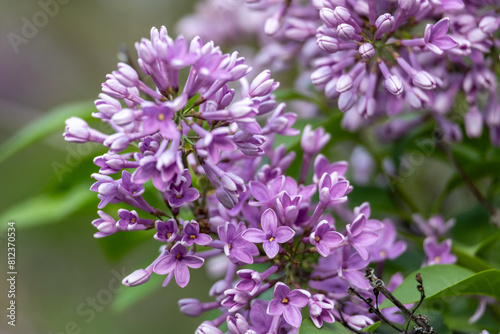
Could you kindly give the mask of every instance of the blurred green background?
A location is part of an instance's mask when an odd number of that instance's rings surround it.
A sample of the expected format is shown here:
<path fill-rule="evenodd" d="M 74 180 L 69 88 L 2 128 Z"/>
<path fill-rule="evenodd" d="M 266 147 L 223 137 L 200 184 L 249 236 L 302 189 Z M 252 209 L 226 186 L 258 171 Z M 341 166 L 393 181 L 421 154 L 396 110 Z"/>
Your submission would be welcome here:
<path fill-rule="evenodd" d="M 15 328 L 7 325 L 4 311 L 1 312 L 0 333 L 44 334 L 77 333 L 192 333 L 202 320 L 189 318 L 179 313 L 177 299 L 195 297 L 209 302 L 208 288 L 215 280 L 206 276 L 205 270 L 191 270 L 192 280 L 186 289 L 181 289 L 172 284 L 166 289 L 161 288 L 162 276 L 139 288 L 119 287 L 119 278 L 149 264 L 156 256 L 159 243 L 151 238 L 151 233 L 122 233 L 98 240 L 91 237 L 97 230 L 89 223 L 97 217 L 97 195 L 87 190 L 93 182 L 89 175 L 97 171 L 91 158 L 104 152 L 99 146 L 70 144 L 63 141 L 64 119 L 76 114 L 88 120 L 105 75 L 116 68 L 118 48 L 124 43 L 135 57 L 133 43 L 148 35 L 152 26 L 165 25 L 174 37 L 176 20 L 193 11 L 194 0 L 148 0 L 139 2 L 130 0 L 68 0 L 34 33 L 15 49 L 12 44 L 13 33 L 22 36 L 22 27 L 43 9 L 38 1 L 0 0 L 0 143 L 10 145 L 8 139 L 28 124 L 40 118 L 58 106 L 78 101 L 75 105 L 62 109 L 56 122 L 38 125 L 24 131 L 24 138 L 31 138 L 34 144 L 12 155 L 0 151 L 0 172 L 2 184 L 0 195 L 0 267 L 6 273 L 7 223 L 10 219 L 16 221 L 17 235 L 17 320 Z M 458 243 L 472 246 L 497 230 L 488 223 L 488 216 L 464 186 L 455 189 L 444 202 L 443 213 L 448 218 L 463 213 L 453 233 Z M 444 188 L 455 175 L 452 169 L 440 159 L 429 155 L 401 184 L 408 196 L 413 199 L 420 212 L 429 214 Z M 321 122 L 332 134 L 334 144 L 325 152 L 332 160 L 349 158 L 355 142 L 370 143 L 373 138 L 362 134 L 358 137 L 341 130 L 337 123 L 312 120 L 317 124 Z M 368 186 L 356 187 L 351 196 L 353 206 L 368 200 L 372 201 L 375 217 L 383 217 L 395 208 L 387 190 Z M 375 147 L 380 155 L 399 155 L 403 152 L 419 152 L 414 140 L 418 136 L 429 138 L 432 128 L 412 135 L 389 150 L 385 146 Z M 423 258 L 420 250 L 413 249 L 393 266 L 407 274 L 420 266 Z M 0 281 L 2 311 L 7 305 L 7 285 L 4 279 Z M 466 156 L 469 151 L 471 158 L 481 162 L 482 157 L 467 149 L 476 145 L 469 142 L 460 147 Z M 488 179 L 478 179 L 481 189 L 489 188 L 498 195 L 498 181 L 494 188 Z M 119 206 L 106 207 L 106 212 L 115 213 Z M 477 228 L 471 231 L 467 227 L 471 220 Z M 56 133 L 49 136 L 42 136 L 44 131 Z M 131 303 L 139 296 L 146 296 L 137 302 Z"/>

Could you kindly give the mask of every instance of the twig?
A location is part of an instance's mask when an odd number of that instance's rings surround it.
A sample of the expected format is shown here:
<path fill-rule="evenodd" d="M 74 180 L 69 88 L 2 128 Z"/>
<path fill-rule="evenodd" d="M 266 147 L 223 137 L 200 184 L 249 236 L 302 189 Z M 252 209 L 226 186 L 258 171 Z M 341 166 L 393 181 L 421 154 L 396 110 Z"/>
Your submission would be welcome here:
<path fill-rule="evenodd" d="M 420 317 L 414 316 L 412 312 L 411 312 L 397 299 L 393 296 L 391 292 L 387 290 L 383 281 L 375 276 L 373 268 L 366 268 L 365 276 L 369 281 L 371 286 L 375 289 L 379 291 L 389 300 L 397 307 L 402 311 L 404 315 L 410 319 L 419 326 L 423 328 L 426 333 L 434 333 L 434 331 L 427 321 Z"/>
<path fill-rule="evenodd" d="M 417 286 L 417 290 L 421 293 L 421 297 L 419 303 L 413 308 L 412 312 L 412 316 L 413 316 L 415 312 L 420 306 L 425 298 L 425 293 L 423 285 L 423 281 L 420 273 L 417 273 L 416 275 L 416 279 L 419 284 Z M 410 320 L 409 319 L 406 327 L 405 332 L 407 334 L 410 323 Z"/>
<path fill-rule="evenodd" d="M 372 300 L 370 299 L 367 300 L 361 295 L 353 288 L 349 287 L 347 292 L 351 295 L 355 295 L 356 296 L 362 300 L 370 307 L 369 310 L 370 313 L 374 313 L 383 321 L 398 331 L 401 332 L 402 330 L 395 325 L 384 316 L 378 308 L 378 298 L 376 294 L 377 301 L 376 305 L 376 307 L 372 306 Z M 373 291 L 377 291 L 379 290 L 375 290 Z"/>
<path fill-rule="evenodd" d="M 465 171 L 458 163 L 455 158 L 450 148 L 449 144 L 442 142 L 438 142 L 438 146 L 446 155 L 448 159 L 454 167 L 457 172 L 464 181 L 467 186 L 471 192 L 483 206 L 487 209 L 491 216 L 491 221 L 497 225 L 500 225 L 500 214 L 498 210 L 494 207 L 489 202 L 482 194 L 474 184 Z"/>

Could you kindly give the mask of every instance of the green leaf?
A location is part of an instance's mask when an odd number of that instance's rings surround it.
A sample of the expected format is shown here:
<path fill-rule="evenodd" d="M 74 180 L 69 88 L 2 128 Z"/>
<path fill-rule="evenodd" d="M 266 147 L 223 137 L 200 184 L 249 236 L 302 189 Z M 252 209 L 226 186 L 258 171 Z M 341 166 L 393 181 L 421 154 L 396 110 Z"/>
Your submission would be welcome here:
<path fill-rule="evenodd" d="M 484 256 L 491 251 L 492 248 L 499 242 L 500 242 L 500 232 L 499 232 L 490 236 L 481 242 L 478 246 L 475 252 L 476 255 L 480 257 Z"/>
<path fill-rule="evenodd" d="M 338 322 L 332 323 L 334 324 L 324 323 L 321 329 L 318 329 L 310 319 L 304 319 L 299 329 L 299 334 L 315 334 L 315 333 L 319 334 L 324 333 L 347 334 L 352 334 L 352 332 L 348 330 L 342 325 Z"/>
<path fill-rule="evenodd" d="M 490 264 L 483 260 L 472 254 L 462 247 L 461 247 L 455 243 L 452 246 L 452 253 L 457 256 L 457 263 L 463 267 L 467 268 L 475 272 L 478 272 L 494 268 Z"/>
<path fill-rule="evenodd" d="M 500 270 L 494 269 L 490 269 L 473 275 L 442 290 L 426 299 L 430 299 L 454 296 L 474 294 L 475 295 L 480 295 L 493 297 L 500 301 Z"/>
<path fill-rule="evenodd" d="M 381 325 L 381 321 L 379 321 L 371 325 L 364 328 L 363 327 L 363 331 L 367 331 L 371 333 L 372 333 Z"/>
<path fill-rule="evenodd" d="M 89 204 L 95 199 L 96 195 L 89 190 L 89 185 L 86 183 L 79 185 L 64 193 L 53 194 L 43 194 L 29 199 L 13 207 L 7 211 L 0 217 L 1 221 L 16 221 L 17 225 L 22 228 L 57 222 Z M 8 224 L 3 224 L 0 228 L 0 232 L 4 232 Z"/>
<path fill-rule="evenodd" d="M 144 299 L 156 291 L 162 288 L 162 282 L 166 276 L 152 275 L 149 281 L 144 284 L 138 286 L 132 287 L 122 287 L 116 296 L 111 306 L 113 311 L 119 313 L 123 312 L 138 302 Z"/>
<path fill-rule="evenodd" d="M 396 298 L 404 304 L 408 304 L 420 301 L 420 294 L 416 287 L 417 283 L 414 276 L 418 273 L 421 273 L 426 295 L 428 300 L 438 293 L 459 282 L 473 275 L 474 272 L 456 265 L 435 265 L 418 269 L 408 276 L 396 289 L 393 294 Z M 381 308 L 385 308 L 395 306 L 388 300 L 386 300 L 382 303 Z"/>
<path fill-rule="evenodd" d="M 58 132 L 62 133 L 64 129 L 64 121 L 69 117 L 74 116 L 86 119 L 92 119 L 91 114 L 95 108 L 92 102 L 79 102 L 60 106 L 50 111 L 42 117 L 34 122 L 29 124 L 16 134 L 0 146 L 0 164 L 4 161 L 21 150 L 51 134 Z"/>
<path fill-rule="evenodd" d="M 420 299 L 416 287 L 415 274 L 421 272 L 426 295 L 425 300 L 447 297 L 452 297 L 471 294 L 478 295 L 490 296 L 500 300 L 500 270 L 495 269 L 491 269 L 475 274 L 470 270 L 454 265 L 437 265 L 422 268 L 416 271 L 408 277 L 405 280 L 394 292 L 394 296 L 404 304 L 415 303 Z M 382 303 L 381 308 L 389 307 L 393 304 L 387 300 Z"/>

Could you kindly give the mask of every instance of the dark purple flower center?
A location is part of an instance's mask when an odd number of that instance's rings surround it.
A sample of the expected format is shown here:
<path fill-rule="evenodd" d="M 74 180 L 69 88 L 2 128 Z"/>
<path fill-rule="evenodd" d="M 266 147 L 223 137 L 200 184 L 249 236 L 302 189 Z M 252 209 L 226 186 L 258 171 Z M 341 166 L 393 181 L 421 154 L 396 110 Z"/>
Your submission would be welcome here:
<path fill-rule="evenodd" d="M 286 305 L 287 304 L 289 303 L 289 299 L 286 297 L 284 297 L 281 301 L 281 303 Z"/>

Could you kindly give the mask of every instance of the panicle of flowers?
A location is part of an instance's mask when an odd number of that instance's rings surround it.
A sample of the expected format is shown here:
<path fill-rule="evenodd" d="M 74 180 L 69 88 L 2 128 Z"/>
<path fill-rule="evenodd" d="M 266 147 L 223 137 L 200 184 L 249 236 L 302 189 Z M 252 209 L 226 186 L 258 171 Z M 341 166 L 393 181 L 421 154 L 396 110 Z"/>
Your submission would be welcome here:
<path fill-rule="evenodd" d="M 96 181 L 90 189 L 98 193 L 100 218 L 92 221 L 98 230 L 94 237 L 105 237 L 118 232 L 151 230 L 151 237 L 160 243 L 160 254 L 145 268 L 136 270 L 122 280 L 125 286 L 135 286 L 146 283 L 153 274 L 166 276 L 163 287 L 173 280 L 182 288 L 190 283 L 190 270 L 202 267 L 206 261 L 222 261 L 226 276 L 214 284 L 209 293 L 215 299 L 207 304 L 192 298 L 179 300 L 180 311 L 190 316 L 198 316 L 208 310 L 219 309 L 222 315 L 199 326 L 198 333 L 220 333 L 219 326 L 226 321 L 230 333 L 261 333 L 296 332 L 302 321 L 301 309 L 308 306 L 310 318 L 317 327 L 342 319 L 354 328 L 375 322 L 374 315 L 355 305 L 345 290 L 351 285 L 370 294 L 371 289 L 362 271 L 370 263 L 398 257 L 406 248 L 404 241 L 396 241 L 394 224 L 386 220 L 380 221 L 372 218 L 368 202 L 351 210 L 344 207 L 353 188 L 345 177 L 347 162 L 332 163 L 320 153 L 331 137 L 324 129 L 307 126 L 301 138 L 302 168 L 298 182 L 286 173 L 296 156 L 282 145 L 274 147 L 275 135 L 295 136 L 300 132 L 292 128 L 297 115 L 285 112 L 285 104 L 277 104 L 272 93 L 279 87 L 266 69 L 249 82 L 247 78 L 251 70 L 237 53 L 225 54 L 211 42 L 204 44 L 198 36 L 189 43 L 182 36 L 172 39 L 164 27 L 151 29 L 151 38 L 136 43 L 140 73 L 130 64 L 120 63 L 117 70 L 108 75 L 96 104 L 97 112 L 92 115 L 108 125 L 110 134 L 93 129 L 85 121 L 73 117 L 68 120 L 64 138 L 72 142 L 97 142 L 108 148 L 109 152 L 93 160 L 100 171 L 91 175 Z M 117 211 L 118 220 L 103 211 L 108 205 L 117 203 L 127 207 Z M 154 207 L 146 198 L 163 198 L 161 207 Z M 267 268 L 261 271 L 247 266 L 258 262 Z M 266 290 L 273 294 L 270 300 L 262 297 Z M 336 209 L 341 207 L 343 214 L 336 214 Z"/>
<path fill-rule="evenodd" d="M 455 98 L 458 94 L 464 94 L 469 108 L 464 120 L 466 133 L 470 138 L 480 136 L 484 124 L 490 127 L 491 141 L 498 146 L 498 123 L 494 120 L 500 112 L 497 96 L 497 86 L 493 76 L 498 57 L 495 47 L 500 41 L 494 34 L 498 29 L 500 22 L 497 15 L 498 7 L 491 2 L 472 2 L 457 0 L 437 1 L 400 0 L 396 3 L 369 1 L 325 1 L 319 15 L 323 24 L 316 34 L 318 46 L 329 55 L 314 60 L 315 71 L 311 77 L 314 84 L 325 91 L 327 98 L 338 99 L 338 107 L 345 113 L 344 126 L 351 130 L 355 130 L 375 117 L 383 115 L 394 116 L 408 111 L 419 110 L 426 111 L 435 118 L 446 139 L 452 141 L 460 140 L 461 135 L 456 123 L 450 116 Z M 393 120 L 380 129 L 379 133 L 383 138 L 394 139 L 425 119 L 418 117 L 409 121 Z M 483 102 L 478 96 L 484 96 Z"/>
<path fill-rule="evenodd" d="M 302 74 L 297 79 L 296 88 L 309 95 L 305 77 L 311 70 L 310 79 L 317 88 L 324 91 L 327 98 L 337 100 L 338 108 L 345 113 L 342 127 L 354 131 L 382 116 L 389 116 L 389 121 L 378 129 L 381 139 L 394 140 L 413 127 L 433 117 L 447 141 L 461 141 L 462 135 L 459 124 L 464 123 L 466 136 L 473 138 L 481 136 L 484 127 L 488 127 L 491 143 L 500 146 L 500 107 L 495 73 L 499 66 L 498 47 L 500 43 L 497 32 L 500 24 L 498 16 L 499 5 L 496 1 L 428 0 L 402 0 L 387 2 L 373 1 L 325 0 L 292 1 L 278 0 L 247 0 L 248 11 L 241 6 L 230 10 L 225 8 L 225 13 L 245 11 L 246 15 L 261 13 L 257 26 L 246 25 L 246 34 L 257 36 L 260 48 L 253 62 L 255 66 L 272 66 L 273 70 L 287 69 L 294 63 L 299 63 Z M 240 31 L 241 20 L 236 21 L 224 19 L 224 29 L 227 23 L 234 28 L 226 31 Z M 466 111 L 453 109 L 456 96 L 463 100 Z M 413 111 L 411 117 L 398 117 Z M 209 30 L 199 25 L 198 31 Z M 188 30 L 184 24 L 181 30 Z M 206 3 L 219 3 L 212 0 Z"/>

